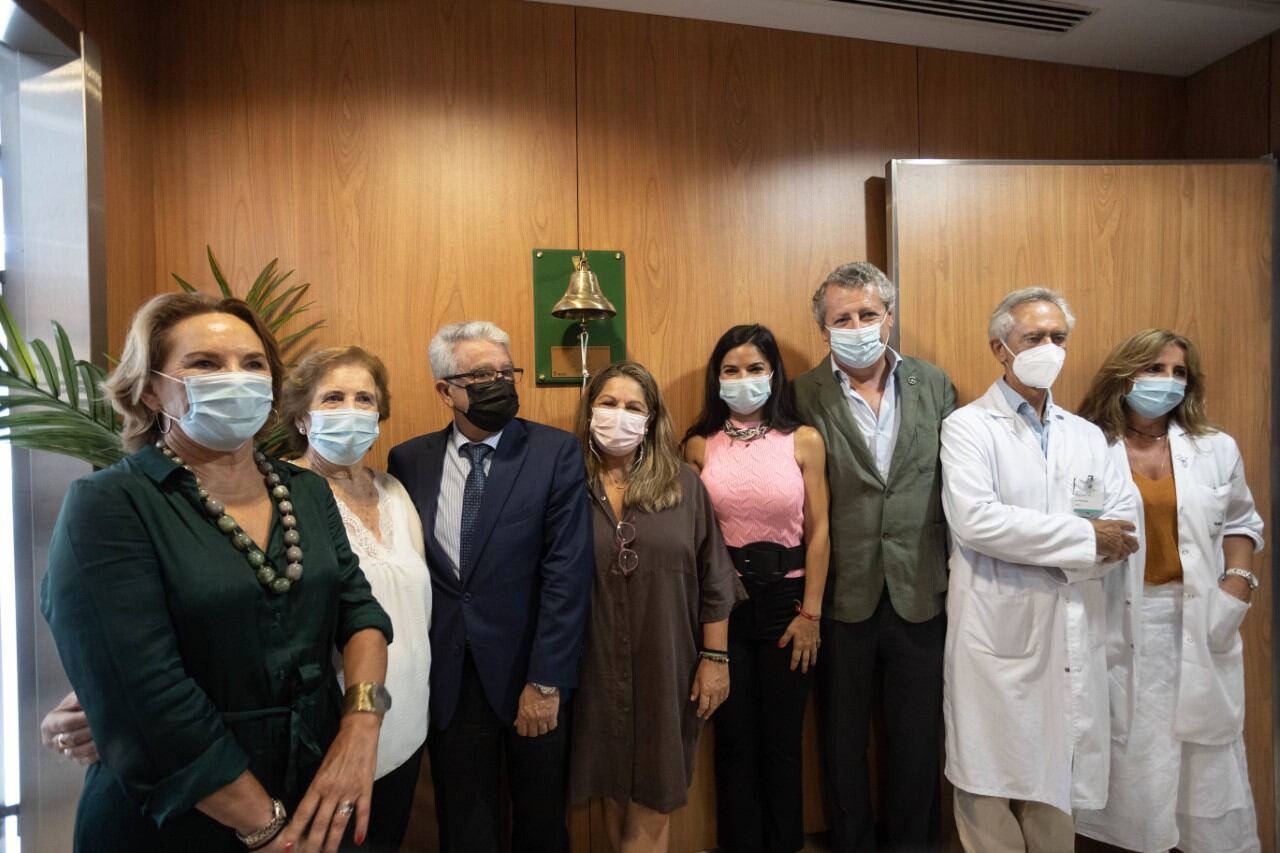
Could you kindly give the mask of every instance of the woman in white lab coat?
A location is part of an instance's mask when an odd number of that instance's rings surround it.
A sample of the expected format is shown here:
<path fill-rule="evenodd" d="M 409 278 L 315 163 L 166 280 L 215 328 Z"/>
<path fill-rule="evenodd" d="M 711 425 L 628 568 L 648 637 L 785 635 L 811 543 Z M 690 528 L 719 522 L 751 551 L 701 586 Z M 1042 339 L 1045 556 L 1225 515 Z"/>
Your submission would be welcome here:
<path fill-rule="evenodd" d="M 1081 405 L 1080 414 L 1104 430 L 1117 465 L 1130 474 L 1128 487 L 1140 497 L 1142 546 L 1108 581 L 1108 660 L 1112 715 L 1112 750 L 1108 800 L 1105 809 L 1077 813 L 1078 833 L 1136 851 L 1247 851 L 1260 849 L 1242 738 L 1244 710 L 1243 649 L 1239 629 L 1258 581 L 1251 571 L 1252 555 L 1262 548 L 1262 524 L 1245 480 L 1242 459 L 1233 438 L 1213 428 L 1206 417 L 1204 383 L 1198 351 L 1189 339 L 1168 331 L 1150 328 L 1124 341 L 1106 359 Z"/>

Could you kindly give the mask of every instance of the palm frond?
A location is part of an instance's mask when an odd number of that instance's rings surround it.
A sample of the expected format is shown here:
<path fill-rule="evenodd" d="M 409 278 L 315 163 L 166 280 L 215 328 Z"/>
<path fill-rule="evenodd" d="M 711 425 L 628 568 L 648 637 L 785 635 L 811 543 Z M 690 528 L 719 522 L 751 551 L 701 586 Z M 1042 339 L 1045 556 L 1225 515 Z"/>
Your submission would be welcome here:
<path fill-rule="evenodd" d="M 119 422 L 113 412 L 101 409 L 101 380 L 105 373 L 102 369 L 76 359 L 65 330 L 54 322 L 56 358 L 53 351 L 42 339 L 33 339 L 27 346 L 4 299 L 0 296 L 0 320 L 6 339 L 0 346 L 0 389 L 0 439 L 15 446 L 69 455 L 99 466 L 111 465 L 123 456 Z M 81 384 L 86 394 L 79 394 Z M 34 369 L 39 364 L 39 375 Z"/>
<path fill-rule="evenodd" d="M 54 336 L 52 346 L 36 338 L 28 344 L 11 312 L 0 296 L 0 439 L 14 446 L 69 455 L 99 466 L 109 466 L 124 456 L 120 434 L 121 424 L 102 387 L 108 373 L 101 367 L 76 356 L 64 326 L 53 322 Z M 293 270 L 280 271 L 278 258 L 265 265 L 242 297 L 277 337 L 290 322 L 311 309 L 315 302 L 304 300 L 310 289 L 310 283 L 287 284 Z M 287 362 L 312 333 L 325 325 L 321 319 L 279 339 L 280 351 Z M 237 295 L 210 246 L 205 246 L 210 270 L 218 292 L 225 298 Z M 278 423 L 260 444 L 264 451 L 277 456 L 288 444 L 288 427 Z M 186 293 L 199 293 L 199 288 L 177 273 L 170 273 L 179 288 Z"/>
<path fill-rule="evenodd" d="M 76 359 L 68 336 L 59 322 L 53 321 L 55 339 L 58 351 L 68 401 L 72 407 L 78 408 L 79 404 L 78 373 L 76 367 Z M 92 395 L 93 389 L 86 384 L 86 393 Z"/>
<path fill-rule="evenodd" d="M 8 368 L 14 375 L 21 376 L 33 384 L 37 383 L 36 367 L 31 354 L 25 343 L 14 317 L 5 302 L 0 298 L 0 330 L 5 338 L 4 345 L 0 347 L 0 353 Z"/>
<path fill-rule="evenodd" d="M 214 255 L 210 246 L 206 246 L 207 255 L 211 270 L 216 283 L 221 293 L 225 297 L 230 298 L 234 296 L 229 284 L 218 263 Z"/>

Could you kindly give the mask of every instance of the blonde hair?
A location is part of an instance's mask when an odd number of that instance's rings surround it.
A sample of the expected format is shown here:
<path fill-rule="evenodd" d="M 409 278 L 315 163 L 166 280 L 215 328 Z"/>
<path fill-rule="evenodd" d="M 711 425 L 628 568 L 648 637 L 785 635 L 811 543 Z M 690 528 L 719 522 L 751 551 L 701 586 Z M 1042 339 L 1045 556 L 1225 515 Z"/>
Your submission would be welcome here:
<path fill-rule="evenodd" d="M 637 362 L 617 362 L 609 365 L 593 376 L 581 398 L 576 418 L 575 431 L 583 449 L 589 484 L 599 481 L 602 463 L 593 445 L 590 429 L 591 408 L 606 383 L 617 376 L 632 379 L 641 387 L 650 416 L 650 424 L 638 453 L 638 462 L 629 479 L 624 498 L 624 505 L 646 513 L 654 513 L 677 506 L 682 498 L 680 482 L 682 461 L 677 449 L 672 421 L 653 376 Z"/>
<path fill-rule="evenodd" d="M 189 317 L 218 313 L 229 314 L 246 323 L 260 340 L 271 371 L 273 399 L 279 399 L 284 367 L 277 344 L 270 330 L 248 305 L 240 299 L 215 297 L 202 294 L 172 293 L 155 296 L 144 304 L 134 315 L 120 361 L 102 386 L 113 407 L 123 417 L 122 441 L 126 451 L 131 453 L 159 439 L 160 431 L 156 414 L 141 400 L 154 371 L 161 370 L 170 353 L 169 330 Z M 257 435 L 261 436 L 273 429 L 275 419 L 271 417 Z"/>
<path fill-rule="evenodd" d="M 288 371 L 280 398 L 280 418 L 287 427 L 289 449 L 300 456 L 307 451 L 308 439 L 294 427 L 296 422 L 308 413 L 317 385 L 336 367 L 351 364 L 362 367 L 368 371 L 375 384 L 378 421 L 385 421 L 390 415 L 390 396 L 386 366 L 378 357 L 355 345 L 323 349 L 310 353 Z"/>
<path fill-rule="evenodd" d="M 1129 384 L 1141 371 L 1155 362 L 1165 347 L 1171 344 L 1179 346 L 1185 353 L 1187 384 L 1184 398 L 1169 416 L 1191 436 L 1202 436 L 1217 431 L 1207 417 L 1204 388 L 1204 376 L 1198 349 L 1188 337 L 1163 329 L 1146 329 L 1133 335 L 1115 347 L 1097 371 L 1077 413 L 1098 426 L 1112 443 L 1120 439 L 1126 427 L 1126 406 L 1124 399 Z"/>

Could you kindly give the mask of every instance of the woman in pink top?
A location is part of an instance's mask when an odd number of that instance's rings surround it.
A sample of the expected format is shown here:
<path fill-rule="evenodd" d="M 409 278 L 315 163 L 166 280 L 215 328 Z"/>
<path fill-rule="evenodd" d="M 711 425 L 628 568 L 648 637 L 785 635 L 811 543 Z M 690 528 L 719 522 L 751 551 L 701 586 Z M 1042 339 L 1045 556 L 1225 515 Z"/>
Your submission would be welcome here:
<path fill-rule="evenodd" d="M 684 438 L 684 458 L 697 469 L 714 505 L 723 538 L 750 598 L 734 610 L 729 623 L 730 695 L 717 713 L 715 758 L 719 847 L 737 853 L 791 853 L 804 847 L 801 769 L 801 735 L 805 706 L 820 643 L 819 624 L 828 564 L 828 497 L 823 439 L 815 429 L 799 424 L 785 370 L 772 332 L 757 324 L 731 327 L 716 344 L 707 366 L 703 410 Z"/>

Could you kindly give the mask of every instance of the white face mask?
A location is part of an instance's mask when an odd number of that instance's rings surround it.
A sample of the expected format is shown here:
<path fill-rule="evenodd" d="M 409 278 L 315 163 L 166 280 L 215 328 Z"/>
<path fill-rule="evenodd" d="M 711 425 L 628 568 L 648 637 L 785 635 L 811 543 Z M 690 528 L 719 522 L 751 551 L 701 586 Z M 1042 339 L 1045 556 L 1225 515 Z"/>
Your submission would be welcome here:
<path fill-rule="evenodd" d="M 732 380 L 720 379 L 719 396 L 734 414 L 745 415 L 759 410 L 767 401 L 771 394 L 772 374 L 761 376 L 755 376 Z"/>
<path fill-rule="evenodd" d="M 877 361 L 885 351 L 886 345 L 881 339 L 883 320 L 873 325 L 854 329 L 827 327 L 831 350 L 839 363 L 858 369 L 869 367 Z"/>
<path fill-rule="evenodd" d="M 164 416 L 176 421 L 187 437 L 208 449 L 225 452 L 236 450 L 251 440 L 263 426 L 270 415 L 273 402 L 272 380 L 269 375 L 245 372 L 222 372 L 176 377 L 154 370 L 158 375 L 184 384 L 188 405 L 187 410 L 180 418 L 163 411 Z"/>
<path fill-rule="evenodd" d="M 1028 349 L 1014 355 L 1012 370 L 1015 377 L 1027 387 L 1039 389 L 1047 389 L 1051 387 L 1062 369 L 1066 355 L 1065 349 L 1052 343 L 1048 343 Z M 1001 340 L 1002 344 L 1012 355 L 1013 351 Z"/>
<path fill-rule="evenodd" d="M 362 458 L 379 435 L 378 411 L 353 409 L 310 410 L 311 426 L 307 437 L 310 447 L 326 460 L 337 465 L 353 465 Z"/>
<path fill-rule="evenodd" d="M 618 408 L 592 407 L 590 428 L 592 436 L 597 447 L 608 455 L 615 456 L 624 456 L 635 450 L 642 442 L 647 432 L 648 416 Z"/>

